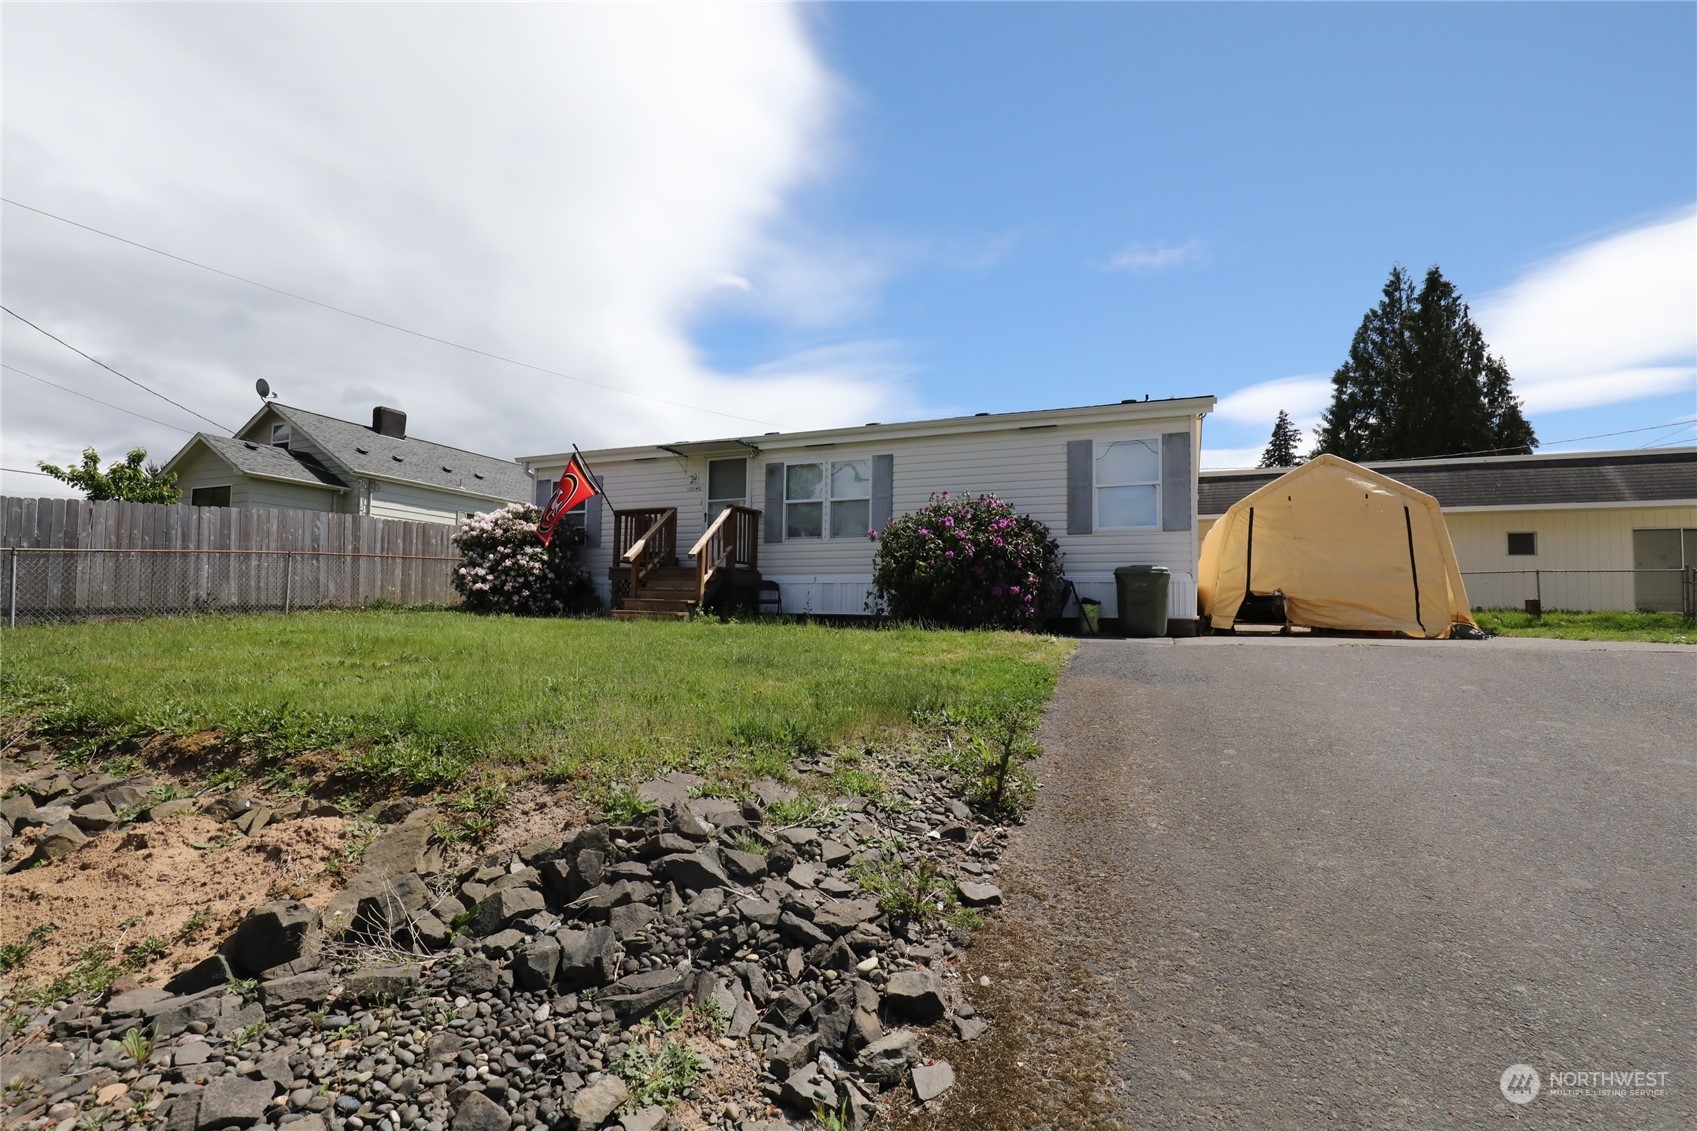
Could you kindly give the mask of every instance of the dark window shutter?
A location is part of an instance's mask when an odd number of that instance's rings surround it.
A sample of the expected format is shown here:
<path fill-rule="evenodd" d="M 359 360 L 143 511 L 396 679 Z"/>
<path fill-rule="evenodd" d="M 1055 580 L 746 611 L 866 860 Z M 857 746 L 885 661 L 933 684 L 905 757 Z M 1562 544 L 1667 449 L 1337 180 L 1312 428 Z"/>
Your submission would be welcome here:
<path fill-rule="evenodd" d="M 881 533 L 891 520 L 893 509 L 893 455 L 875 455 L 872 460 L 872 476 L 869 527 Z"/>
<path fill-rule="evenodd" d="M 1163 531 L 1184 531 L 1192 528 L 1193 492 L 1195 480 L 1191 457 L 1191 435 L 1187 432 L 1163 433 L 1161 449 L 1161 493 L 1162 527 Z"/>
<path fill-rule="evenodd" d="M 600 547 L 601 541 L 604 504 L 603 496 L 598 494 L 585 501 L 585 543 L 587 547 Z"/>
<path fill-rule="evenodd" d="M 765 528 L 763 542 L 768 543 L 780 543 L 784 541 L 784 518 L 785 464 L 781 462 L 768 462 L 765 466 L 765 497 L 764 520 Z"/>
<path fill-rule="evenodd" d="M 536 506 L 545 508 L 551 499 L 555 486 L 555 481 L 551 479 L 536 479 L 534 486 L 534 502 Z"/>
<path fill-rule="evenodd" d="M 1071 440 L 1067 444 L 1067 533 L 1072 535 L 1093 533 L 1093 440 Z"/>

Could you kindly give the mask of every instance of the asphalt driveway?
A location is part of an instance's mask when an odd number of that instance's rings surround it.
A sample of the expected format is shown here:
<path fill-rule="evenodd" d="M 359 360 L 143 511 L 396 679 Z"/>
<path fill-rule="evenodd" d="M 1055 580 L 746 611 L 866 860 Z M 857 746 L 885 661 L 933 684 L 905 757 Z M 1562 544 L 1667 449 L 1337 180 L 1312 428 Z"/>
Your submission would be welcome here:
<path fill-rule="evenodd" d="M 1663 1128 L 1697 1126 L 1693 887 L 1697 869 L 1697 650 L 1513 641 L 1426 643 L 1214 638 L 1188 642 L 1087 641 L 1071 662 L 1045 726 L 1044 793 L 1002 869 L 1008 910 L 967 960 L 968 998 L 998 1020 L 982 1040 L 948 1050 L 962 1079 L 939 1113 L 914 1116 L 911 1125 L 976 1131 L 1152 1127 L 1482 1127 L 1518 1118 L 1530 1127 Z M 1551 1073 L 1664 1073 L 1660 1095 L 1561 1094 L 1596 1081 Z M 1508 1103 L 1498 1081 L 1517 1062 L 1539 1071 L 1544 1091 L 1523 1106 Z"/>

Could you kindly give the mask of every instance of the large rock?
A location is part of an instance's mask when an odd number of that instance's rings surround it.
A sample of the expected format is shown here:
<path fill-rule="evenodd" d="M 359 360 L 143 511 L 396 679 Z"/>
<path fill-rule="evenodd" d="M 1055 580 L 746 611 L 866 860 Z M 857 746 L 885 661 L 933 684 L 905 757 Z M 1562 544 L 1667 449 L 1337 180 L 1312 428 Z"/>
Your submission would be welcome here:
<path fill-rule="evenodd" d="M 572 1100 L 570 1108 L 571 1125 L 579 1131 L 591 1131 L 602 1126 L 610 1115 L 629 1099 L 629 1091 L 622 1079 L 613 1075 L 607 1075 L 578 1091 Z"/>
<path fill-rule="evenodd" d="M 334 991 L 334 985 L 329 972 L 319 970 L 260 983 L 259 992 L 262 1001 L 267 1007 L 274 1008 L 292 1004 L 321 1005 L 330 999 Z"/>
<path fill-rule="evenodd" d="M 74 1057 L 70 1050 L 58 1046 L 37 1044 L 25 1046 L 0 1058 L 0 1086 L 11 1085 L 14 1081 L 27 1080 L 40 1081 L 63 1075 L 70 1070 Z"/>
<path fill-rule="evenodd" d="M 214 954 L 177 974 L 165 984 L 164 989 L 167 993 L 177 995 L 189 995 L 229 983 L 233 975 L 227 958 L 221 954 Z"/>
<path fill-rule="evenodd" d="M 418 965 L 388 965 L 365 968 L 346 978 L 346 989 L 353 998 L 363 1004 L 400 1002 L 411 998 L 418 986 L 422 975 Z"/>
<path fill-rule="evenodd" d="M 607 926 L 597 926 L 586 930 L 567 929 L 560 932 L 557 937 L 561 945 L 561 958 L 558 977 L 568 988 L 601 984 L 615 976 L 624 954 L 613 931 Z"/>
<path fill-rule="evenodd" d="M 272 1081 L 227 1074 L 214 1077 L 201 1093 L 196 1131 L 217 1131 L 221 1128 L 237 1128 L 253 1126 L 264 1118 L 277 1086 Z"/>
<path fill-rule="evenodd" d="M 37 842 L 33 858 L 37 861 L 45 862 L 57 860 L 69 854 L 88 841 L 88 836 L 69 819 L 62 819 L 48 827 Z"/>
<path fill-rule="evenodd" d="M 937 1060 L 929 1065 L 915 1065 L 912 1069 L 912 1082 L 916 1096 L 922 1102 L 930 1101 L 952 1087 L 956 1079 L 951 1065 L 946 1060 Z"/>
<path fill-rule="evenodd" d="M 638 786 L 635 791 L 638 798 L 658 808 L 670 808 L 689 801 L 694 793 L 706 784 L 706 779 L 700 776 L 683 772 L 672 772 Z"/>
<path fill-rule="evenodd" d="M 553 981 L 559 968 L 562 951 L 560 944 L 552 938 L 538 938 L 520 948 L 515 955 L 513 966 L 515 984 L 519 990 L 540 991 L 546 989 Z"/>
<path fill-rule="evenodd" d="M 901 1029 L 887 1034 L 862 1049 L 855 1061 L 857 1067 L 866 1078 L 884 1087 L 896 1085 L 905 1077 L 910 1066 L 918 1062 L 920 1058 L 917 1034 L 910 1030 Z"/>
<path fill-rule="evenodd" d="M 942 994 L 942 983 L 936 974 L 927 969 L 912 969 L 892 974 L 885 988 L 885 1001 L 891 1012 L 924 1024 L 928 1024 L 942 1018 L 947 1010 Z"/>
<path fill-rule="evenodd" d="M 999 905 L 1003 898 L 1001 890 L 995 884 L 967 881 L 958 885 L 961 902 L 968 907 L 982 907 Z"/>
<path fill-rule="evenodd" d="M 680 969 L 665 969 L 645 971 L 622 978 L 610 986 L 596 998 L 596 1003 L 603 1008 L 612 1009 L 624 1022 L 640 1017 L 665 1004 L 682 999 L 689 991 L 693 983 L 694 973 L 687 968 Z"/>
<path fill-rule="evenodd" d="M 339 936 L 353 926 L 361 901 L 393 885 L 399 877 L 408 874 L 430 874 L 441 869 L 442 849 L 433 840 L 433 827 L 439 818 L 437 810 L 426 808 L 411 813 L 405 820 L 382 833 L 367 846 L 361 858 L 361 866 L 348 880 L 345 886 L 325 907 L 323 922 L 326 929 Z"/>
<path fill-rule="evenodd" d="M 478 904 L 472 926 L 476 933 L 481 936 L 490 935 L 506 927 L 517 919 L 544 910 L 546 903 L 541 892 L 526 887 L 515 887 L 491 892 Z"/>
<path fill-rule="evenodd" d="M 452 1131 L 506 1131 L 513 1126 L 513 1119 L 505 1109 L 481 1092 L 470 1092 L 460 1103 L 453 1116 Z"/>
<path fill-rule="evenodd" d="M 193 1022 L 204 1022 L 210 1027 L 217 1020 L 220 1010 L 219 991 L 214 989 L 195 994 L 169 997 L 144 1006 L 141 1011 L 143 1016 L 150 1019 L 152 1031 L 156 1037 L 165 1038 L 184 1031 Z"/>
<path fill-rule="evenodd" d="M 832 1083 L 821 1075 L 817 1064 L 808 1063 L 785 1079 L 782 1086 L 781 1099 L 786 1106 L 809 1114 L 821 1107 L 827 1110 L 835 1109 L 839 1103 L 836 1089 Z"/>
<path fill-rule="evenodd" d="M 260 905 L 250 912 L 222 949 L 237 969 L 251 977 L 267 970 L 317 953 L 322 943 L 317 912 L 298 901 L 277 901 Z"/>
<path fill-rule="evenodd" d="M 830 935 L 837 936 L 845 933 L 865 922 L 872 920 L 880 913 L 877 902 L 872 899 L 855 900 L 828 900 L 815 909 L 812 920 L 814 925 Z"/>

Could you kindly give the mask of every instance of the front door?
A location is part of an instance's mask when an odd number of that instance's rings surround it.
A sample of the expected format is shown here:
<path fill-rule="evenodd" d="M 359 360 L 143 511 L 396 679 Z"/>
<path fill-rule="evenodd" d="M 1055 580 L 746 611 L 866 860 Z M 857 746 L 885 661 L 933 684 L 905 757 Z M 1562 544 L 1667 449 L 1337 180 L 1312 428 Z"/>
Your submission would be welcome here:
<path fill-rule="evenodd" d="M 1635 608 L 1641 611 L 1681 611 L 1681 597 L 1679 571 L 1684 564 L 1681 531 L 1677 529 L 1642 529 L 1633 531 L 1635 585 Z"/>
<path fill-rule="evenodd" d="M 748 460 L 744 458 L 708 460 L 708 477 L 704 521 L 709 524 L 728 506 L 735 505 L 744 506 L 748 505 Z"/>

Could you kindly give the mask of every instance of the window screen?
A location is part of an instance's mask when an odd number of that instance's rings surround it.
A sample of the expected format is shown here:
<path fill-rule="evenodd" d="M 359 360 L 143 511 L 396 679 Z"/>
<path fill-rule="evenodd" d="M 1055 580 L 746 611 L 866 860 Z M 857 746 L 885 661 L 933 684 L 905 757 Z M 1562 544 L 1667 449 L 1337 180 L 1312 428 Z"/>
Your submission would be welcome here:
<path fill-rule="evenodd" d="M 1507 536 L 1507 553 L 1511 556 L 1536 556 L 1536 532 L 1509 532 Z"/>

